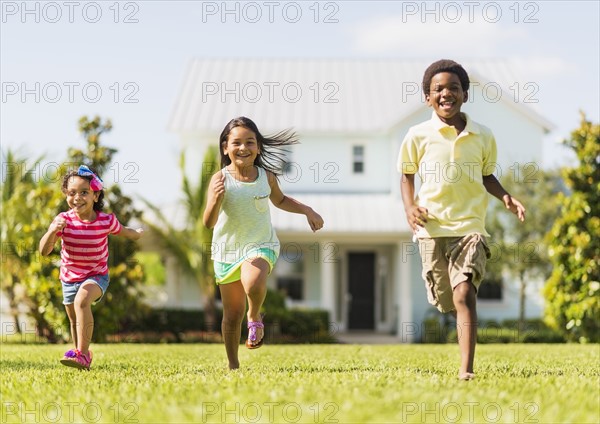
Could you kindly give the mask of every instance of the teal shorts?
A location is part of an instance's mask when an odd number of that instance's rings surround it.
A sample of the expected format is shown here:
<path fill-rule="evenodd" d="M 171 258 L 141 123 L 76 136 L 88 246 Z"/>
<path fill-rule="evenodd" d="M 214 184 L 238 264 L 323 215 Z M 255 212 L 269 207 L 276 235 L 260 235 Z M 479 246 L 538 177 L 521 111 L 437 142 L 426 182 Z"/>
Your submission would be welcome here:
<path fill-rule="evenodd" d="M 271 272 L 277 260 L 277 254 L 272 249 L 264 248 L 260 248 L 255 250 L 238 261 L 234 263 L 227 263 L 214 261 L 215 280 L 217 285 L 231 283 L 241 279 L 241 266 L 244 261 L 256 258 L 261 258 L 267 261 L 269 265 L 269 273 Z"/>

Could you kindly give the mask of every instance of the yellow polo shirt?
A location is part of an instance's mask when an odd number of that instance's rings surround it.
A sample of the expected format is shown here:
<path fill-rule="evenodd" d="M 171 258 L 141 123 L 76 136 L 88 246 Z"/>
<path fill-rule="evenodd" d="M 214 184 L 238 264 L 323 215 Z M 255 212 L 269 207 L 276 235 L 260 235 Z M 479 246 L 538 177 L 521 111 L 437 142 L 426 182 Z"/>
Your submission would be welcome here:
<path fill-rule="evenodd" d="M 419 174 L 421 185 L 416 200 L 417 204 L 428 209 L 428 222 L 415 233 L 417 238 L 436 237 L 455 237 L 477 232 L 489 237 L 484 225 L 488 201 L 488 196 L 481 176 L 493 174 L 496 166 L 497 150 L 494 137 L 488 128 L 472 121 L 465 112 L 461 114 L 466 120 L 466 128 L 458 135 L 455 128 L 444 124 L 433 111 L 432 119 L 410 128 L 402 143 L 398 160 L 398 171 L 403 174 Z"/>

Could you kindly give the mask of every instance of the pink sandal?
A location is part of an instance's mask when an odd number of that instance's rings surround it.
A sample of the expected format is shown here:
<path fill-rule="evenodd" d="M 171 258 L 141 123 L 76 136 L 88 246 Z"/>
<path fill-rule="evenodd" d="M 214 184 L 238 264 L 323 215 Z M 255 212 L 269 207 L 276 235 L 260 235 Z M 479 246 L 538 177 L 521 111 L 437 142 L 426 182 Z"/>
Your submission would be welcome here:
<path fill-rule="evenodd" d="M 248 338 L 245 345 L 249 349 L 257 349 L 263 345 L 264 337 L 264 330 L 263 333 L 263 337 L 258 343 L 254 344 L 250 343 L 256 341 L 257 337 L 257 329 L 264 329 L 264 323 L 260 321 L 248 321 L 248 330 L 249 328 Z"/>
<path fill-rule="evenodd" d="M 84 369 L 89 371 L 92 360 L 92 353 L 90 350 L 87 355 L 76 349 L 73 349 L 66 352 L 64 356 L 60 361 L 63 365 L 80 369 Z"/>

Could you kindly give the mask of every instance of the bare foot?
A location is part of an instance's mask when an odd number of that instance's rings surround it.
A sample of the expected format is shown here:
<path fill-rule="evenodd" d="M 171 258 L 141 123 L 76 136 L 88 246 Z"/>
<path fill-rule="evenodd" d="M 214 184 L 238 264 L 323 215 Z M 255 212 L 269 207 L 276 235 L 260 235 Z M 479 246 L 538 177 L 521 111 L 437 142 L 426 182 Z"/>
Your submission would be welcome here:
<path fill-rule="evenodd" d="M 466 381 L 475 379 L 475 374 L 471 372 L 465 372 L 459 374 L 459 380 L 461 380 Z"/>

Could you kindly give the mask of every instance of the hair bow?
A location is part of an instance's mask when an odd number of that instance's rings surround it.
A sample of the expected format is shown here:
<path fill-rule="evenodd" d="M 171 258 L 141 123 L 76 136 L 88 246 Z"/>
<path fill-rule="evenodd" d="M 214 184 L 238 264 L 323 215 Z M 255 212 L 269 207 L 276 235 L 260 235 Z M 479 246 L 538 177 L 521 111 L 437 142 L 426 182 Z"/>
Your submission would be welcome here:
<path fill-rule="evenodd" d="M 90 188 L 94 191 L 101 191 L 103 188 L 103 180 L 99 177 L 86 166 L 85 165 L 81 165 L 78 170 L 78 175 L 92 178 L 90 182 Z"/>

